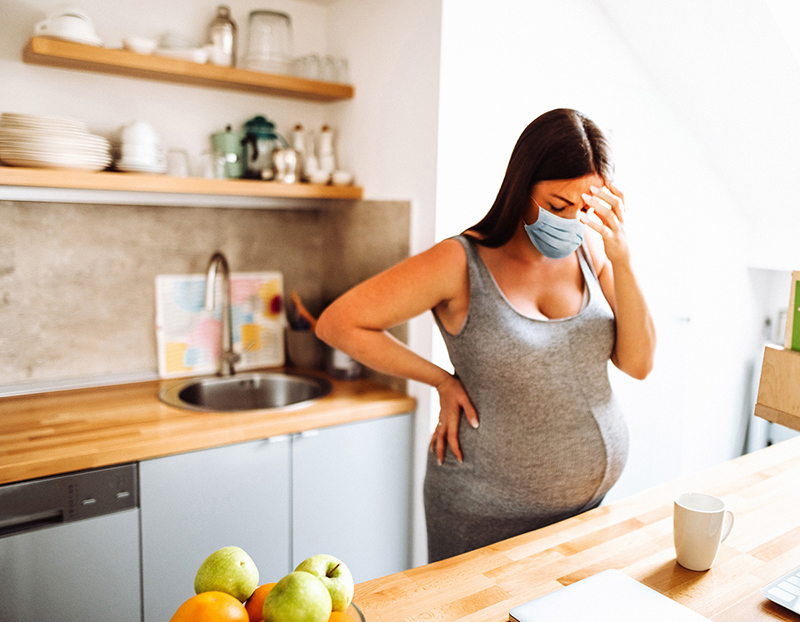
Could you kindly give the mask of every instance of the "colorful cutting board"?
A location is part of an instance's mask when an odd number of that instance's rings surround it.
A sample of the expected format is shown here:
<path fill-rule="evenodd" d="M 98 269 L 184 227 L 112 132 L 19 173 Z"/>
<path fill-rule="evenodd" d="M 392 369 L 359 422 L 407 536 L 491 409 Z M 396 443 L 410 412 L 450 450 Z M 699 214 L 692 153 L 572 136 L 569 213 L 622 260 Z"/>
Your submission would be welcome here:
<path fill-rule="evenodd" d="M 158 353 L 158 369 L 160 377 L 167 378 L 212 374 L 217 371 L 220 350 L 222 284 L 218 278 L 214 311 L 204 310 L 206 275 L 158 275 L 156 279 L 156 330 Z M 251 272 L 231 274 L 231 311 L 234 351 L 241 354 L 241 360 L 234 366 L 239 370 L 284 365 L 284 331 L 286 322 L 283 301 L 283 282 L 281 272 Z"/>

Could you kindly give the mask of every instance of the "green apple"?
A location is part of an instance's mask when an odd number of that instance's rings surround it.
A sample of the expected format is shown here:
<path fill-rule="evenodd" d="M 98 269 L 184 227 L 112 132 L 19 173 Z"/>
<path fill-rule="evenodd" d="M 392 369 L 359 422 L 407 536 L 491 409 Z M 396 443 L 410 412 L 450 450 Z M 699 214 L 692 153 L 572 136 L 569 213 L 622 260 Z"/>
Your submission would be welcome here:
<path fill-rule="evenodd" d="M 332 612 L 331 597 L 326 588 L 319 579 L 308 573 L 302 572 L 292 572 L 280 579 L 267 595 L 263 605 L 263 616 L 264 622 L 327 622 Z"/>
<path fill-rule="evenodd" d="M 209 555 L 199 568 L 195 578 L 195 591 L 197 595 L 203 592 L 216 591 L 224 592 L 236 598 L 241 602 L 245 602 L 252 594 L 258 585 L 259 575 L 256 565 L 247 553 L 239 547 L 229 546 L 218 550 Z"/>
<path fill-rule="evenodd" d="M 342 612 L 346 610 L 352 600 L 354 592 L 354 581 L 351 573 L 346 565 L 338 559 L 330 555 L 320 554 L 306 559 L 297 566 L 295 570 L 309 573 L 319 578 L 328 590 L 332 601 L 332 610 Z"/>

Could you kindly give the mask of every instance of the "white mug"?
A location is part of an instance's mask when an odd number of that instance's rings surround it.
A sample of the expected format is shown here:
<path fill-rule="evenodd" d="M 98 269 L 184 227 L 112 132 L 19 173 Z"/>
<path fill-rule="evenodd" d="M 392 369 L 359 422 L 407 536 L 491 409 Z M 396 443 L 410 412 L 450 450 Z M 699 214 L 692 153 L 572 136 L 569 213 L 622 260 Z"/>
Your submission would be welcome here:
<path fill-rule="evenodd" d="M 674 500 L 674 541 L 678 563 L 689 570 L 698 571 L 708 570 L 713 564 L 721 543 L 729 536 L 734 520 L 733 512 L 725 509 L 724 501 L 709 494 L 688 492 L 678 495 Z"/>

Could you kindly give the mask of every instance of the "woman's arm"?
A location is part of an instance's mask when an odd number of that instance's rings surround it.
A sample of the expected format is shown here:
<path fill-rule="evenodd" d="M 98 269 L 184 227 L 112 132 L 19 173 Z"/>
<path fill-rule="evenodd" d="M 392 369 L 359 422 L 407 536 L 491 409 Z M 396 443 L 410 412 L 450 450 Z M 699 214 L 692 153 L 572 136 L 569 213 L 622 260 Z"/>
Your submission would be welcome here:
<path fill-rule="evenodd" d="M 645 379 L 652 369 L 656 343 L 655 328 L 643 294 L 632 269 L 630 253 L 624 228 L 624 206 L 622 193 L 608 183 L 605 188 L 593 189 L 593 195 L 584 195 L 584 199 L 600 221 L 592 219 L 588 213 L 580 218 L 603 237 L 604 253 L 598 248 L 596 254 L 601 260 L 595 261 L 601 286 L 614 312 L 616 320 L 616 343 L 611 360 L 620 370 L 637 379 Z"/>
<path fill-rule="evenodd" d="M 468 286 L 465 252 L 457 240 L 445 240 L 426 251 L 408 259 L 358 285 L 341 296 L 325 310 L 317 322 L 316 333 L 322 340 L 368 366 L 380 372 L 422 382 L 436 388 L 440 396 L 441 414 L 432 445 L 442 463 L 447 439 L 458 460 L 462 458 L 457 439 L 458 423 L 462 408 L 473 427 L 477 425 L 477 415 L 460 382 L 445 370 L 420 356 L 389 334 L 386 330 L 434 308 L 445 314 L 455 301 L 462 299 Z"/>

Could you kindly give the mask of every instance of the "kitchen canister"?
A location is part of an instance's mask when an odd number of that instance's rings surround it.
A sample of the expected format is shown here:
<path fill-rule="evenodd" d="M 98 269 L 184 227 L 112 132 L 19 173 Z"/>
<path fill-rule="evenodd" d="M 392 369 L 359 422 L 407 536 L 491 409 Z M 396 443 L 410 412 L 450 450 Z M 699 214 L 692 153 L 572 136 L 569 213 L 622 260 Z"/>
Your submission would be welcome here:
<path fill-rule="evenodd" d="M 224 131 L 211 134 L 211 143 L 214 151 L 222 155 L 225 160 L 225 177 L 230 178 L 240 178 L 244 175 L 245 169 L 243 140 L 244 142 L 244 134 L 239 132 L 234 132 L 229 124 Z"/>
<path fill-rule="evenodd" d="M 211 23 L 209 27 L 209 45 L 207 49 L 209 54 L 209 59 L 211 63 L 224 66 L 235 66 L 236 62 L 237 34 L 237 27 L 231 16 L 230 7 L 223 5 L 217 6 L 217 14 L 215 18 Z"/>
<path fill-rule="evenodd" d="M 326 344 L 325 349 L 326 372 L 335 378 L 345 380 L 355 379 L 361 376 L 363 369 L 362 365 L 350 356 L 343 352 Z"/>
<path fill-rule="evenodd" d="M 245 173 L 247 177 L 258 179 L 269 180 L 273 179 L 275 175 L 273 152 L 282 147 L 288 147 L 288 143 L 275 129 L 275 124 L 262 115 L 258 115 L 244 123 L 244 143 Z"/>

